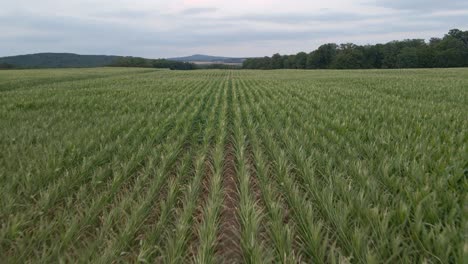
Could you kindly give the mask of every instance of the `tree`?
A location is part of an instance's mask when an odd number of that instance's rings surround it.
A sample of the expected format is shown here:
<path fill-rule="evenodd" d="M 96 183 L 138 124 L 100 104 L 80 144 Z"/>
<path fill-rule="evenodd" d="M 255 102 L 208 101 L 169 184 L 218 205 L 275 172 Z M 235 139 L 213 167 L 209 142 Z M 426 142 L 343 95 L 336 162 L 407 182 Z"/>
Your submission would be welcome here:
<path fill-rule="evenodd" d="M 441 38 L 437 38 L 433 37 L 434 38 L 430 38 L 429 45 L 430 46 L 434 46 L 441 42 L 442 40 Z"/>
<path fill-rule="evenodd" d="M 289 56 L 285 55 L 282 56 L 283 65 L 283 69 L 290 69 L 291 67 L 290 63 Z"/>
<path fill-rule="evenodd" d="M 136 57 L 122 57 L 114 62 L 109 66 L 120 67 L 133 67 L 156 68 L 168 68 L 172 70 L 191 70 L 196 68 L 195 64 L 185 62 L 173 61 L 162 59 L 147 59 Z"/>
<path fill-rule="evenodd" d="M 316 67 L 316 68 L 323 69 L 330 68 L 332 63 L 337 55 L 337 51 L 338 47 L 337 45 L 333 43 L 329 43 L 321 46 L 316 50 L 315 55 L 316 57 L 314 62 Z"/>
<path fill-rule="evenodd" d="M 428 45 L 426 47 L 418 49 L 417 53 L 418 53 L 419 68 L 431 68 L 435 67 L 435 61 L 434 57 L 435 57 L 433 49 Z"/>
<path fill-rule="evenodd" d="M 466 47 L 468 48 L 468 31 L 463 31 L 456 29 L 451 29 L 447 35 L 447 37 L 452 37 L 463 42 Z"/>
<path fill-rule="evenodd" d="M 271 58 L 266 56 L 261 60 L 261 64 L 260 68 L 263 69 L 272 69 Z"/>
<path fill-rule="evenodd" d="M 290 55 L 289 57 L 288 55 L 288 60 L 289 68 L 292 69 L 297 69 L 296 60 L 296 56 L 294 55 Z"/>
<path fill-rule="evenodd" d="M 361 47 L 361 49 L 363 53 L 363 67 L 366 68 L 373 68 L 377 69 L 382 68 L 383 61 L 384 57 L 382 49 L 383 49 L 383 45 L 382 44 L 379 44 L 375 45 L 369 45 Z"/>
<path fill-rule="evenodd" d="M 5 69 L 11 69 L 15 68 L 15 66 L 11 64 L 7 63 L 0 63 L 0 70 Z"/>
<path fill-rule="evenodd" d="M 295 60 L 295 64 L 297 69 L 306 69 L 307 61 L 307 54 L 305 52 L 301 52 L 297 54 L 296 53 Z"/>
<path fill-rule="evenodd" d="M 282 69 L 283 67 L 283 60 L 281 55 L 277 53 L 273 55 L 271 61 L 271 68 L 274 69 Z"/>
<path fill-rule="evenodd" d="M 333 68 L 340 69 L 356 69 L 363 68 L 364 56 L 363 52 L 355 44 L 349 43 L 347 44 L 341 44 L 337 54 L 333 63 Z"/>
<path fill-rule="evenodd" d="M 401 51 L 397 56 L 397 67 L 400 68 L 415 68 L 419 67 L 418 53 L 418 49 L 414 47 L 406 47 L 401 50 Z"/>
<path fill-rule="evenodd" d="M 468 67 L 468 31 L 463 31 L 456 29 L 452 29 L 442 38 L 431 38 L 428 43 L 421 39 L 408 39 L 401 41 L 394 41 L 383 44 L 359 46 L 351 43 L 338 45 L 333 43 L 322 45 L 318 49 L 307 54 L 304 52 L 300 52 L 295 55 L 285 55 L 275 54 L 271 57 L 259 58 L 244 61 L 244 68 L 249 68 L 266 69 L 270 68 L 305 69 L 320 69 L 335 68 L 339 69 L 396 68 L 414 68 L 419 67 L 423 68 L 440 67 Z"/>
<path fill-rule="evenodd" d="M 308 69 L 314 69 L 318 68 L 317 63 L 317 55 L 316 51 L 312 51 L 314 52 L 310 52 L 307 56 L 306 67 Z"/>
<path fill-rule="evenodd" d="M 444 38 L 441 42 L 436 45 L 435 50 L 435 67 L 464 67 L 468 66 L 468 49 L 461 40 L 455 38 L 450 36 Z"/>

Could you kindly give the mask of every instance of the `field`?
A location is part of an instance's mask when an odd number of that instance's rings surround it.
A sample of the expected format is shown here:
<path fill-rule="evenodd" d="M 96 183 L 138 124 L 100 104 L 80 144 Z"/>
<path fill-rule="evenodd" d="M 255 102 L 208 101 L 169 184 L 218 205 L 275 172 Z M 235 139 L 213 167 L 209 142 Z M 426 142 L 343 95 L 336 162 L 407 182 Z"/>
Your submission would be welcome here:
<path fill-rule="evenodd" d="M 468 256 L 467 234 L 468 140 L 468 69 L 325 71 L 307 71 L 293 70 L 267 71 L 217 70 L 177 71 L 146 69 L 103 68 L 94 69 L 0 71 L 0 262 L 5 263 L 89 263 L 133 262 L 186 263 L 462 263 Z"/>

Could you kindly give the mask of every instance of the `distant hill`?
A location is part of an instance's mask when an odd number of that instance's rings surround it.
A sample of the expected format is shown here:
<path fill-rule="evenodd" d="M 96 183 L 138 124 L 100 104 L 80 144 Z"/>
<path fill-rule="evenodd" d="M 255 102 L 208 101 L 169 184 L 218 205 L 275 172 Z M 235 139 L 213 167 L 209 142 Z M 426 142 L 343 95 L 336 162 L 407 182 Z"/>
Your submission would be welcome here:
<path fill-rule="evenodd" d="M 12 66 L 16 68 L 70 68 L 99 67 L 111 65 L 124 58 L 129 58 L 122 56 L 94 55 L 82 55 L 70 53 L 35 53 L 37 54 L 18 55 L 16 56 L 0 57 L 0 68 L 7 68 Z M 191 56 L 174 58 L 168 58 L 167 60 L 182 62 L 189 62 L 199 64 L 227 64 L 240 65 L 246 58 L 236 58 L 196 54 Z"/>
<path fill-rule="evenodd" d="M 35 54 L 21 55 L 16 56 L 2 57 L 0 59 L 0 64 L 7 64 L 12 65 L 18 68 L 50 68 L 93 67 L 100 67 L 109 65 L 115 62 L 118 59 L 123 57 L 119 56 L 95 55 L 81 55 L 69 53 L 39 53 Z"/>
<path fill-rule="evenodd" d="M 244 58 L 235 58 L 229 57 L 213 56 L 198 54 L 197 54 L 185 57 L 168 58 L 168 60 L 199 63 L 212 63 L 231 64 L 240 64 L 246 59 Z"/>

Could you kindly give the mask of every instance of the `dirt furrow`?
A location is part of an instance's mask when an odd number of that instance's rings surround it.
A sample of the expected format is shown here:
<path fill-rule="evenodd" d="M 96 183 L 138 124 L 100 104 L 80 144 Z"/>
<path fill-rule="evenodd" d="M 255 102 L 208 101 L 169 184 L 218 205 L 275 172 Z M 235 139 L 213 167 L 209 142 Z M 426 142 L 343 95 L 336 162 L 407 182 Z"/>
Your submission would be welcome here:
<path fill-rule="evenodd" d="M 238 214 L 239 201 L 238 188 L 238 181 L 236 175 L 234 149 L 233 145 L 230 143 L 226 145 L 223 175 L 223 186 L 224 198 L 222 211 L 220 221 L 220 228 L 218 236 L 217 251 L 219 258 L 223 263 L 239 263 L 241 259 L 240 238 L 239 234 L 240 232 L 240 225 L 237 214 Z"/>

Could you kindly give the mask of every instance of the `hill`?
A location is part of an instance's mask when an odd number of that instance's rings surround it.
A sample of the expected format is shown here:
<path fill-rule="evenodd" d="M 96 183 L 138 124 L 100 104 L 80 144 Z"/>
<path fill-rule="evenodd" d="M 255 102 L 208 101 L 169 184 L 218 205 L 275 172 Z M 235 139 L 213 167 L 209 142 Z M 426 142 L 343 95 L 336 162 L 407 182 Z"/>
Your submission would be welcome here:
<path fill-rule="evenodd" d="M 99 67 L 118 64 L 123 60 L 127 60 L 134 57 L 100 55 L 82 55 L 70 53 L 35 53 L 37 54 L 18 55 L 16 56 L 0 57 L 0 68 L 70 68 Z M 166 60 L 177 62 L 188 62 L 207 65 L 216 64 L 241 65 L 245 58 L 236 58 L 196 54 L 194 55 L 185 57 L 169 58 Z M 139 60 L 144 58 L 135 58 Z"/>
<path fill-rule="evenodd" d="M 113 63 L 118 59 L 122 57 L 120 56 L 94 55 L 81 55 L 70 53 L 39 53 L 33 54 L 4 57 L 0 58 L 0 64 L 8 64 L 20 68 L 71 68 L 75 67 L 79 68 L 84 67 L 100 67 L 109 65 Z"/>
<path fill-rule="evenodd" d="M 246 59 L 244 58 L 236 58 L 228 57 L 214 56 L 198 54 L 193 55 L 184 57 L 168 58 L 168 60 L 199 63 L 212 63 L 219 64 L 217 63 L 224 64 L 240 64 Z"/>

